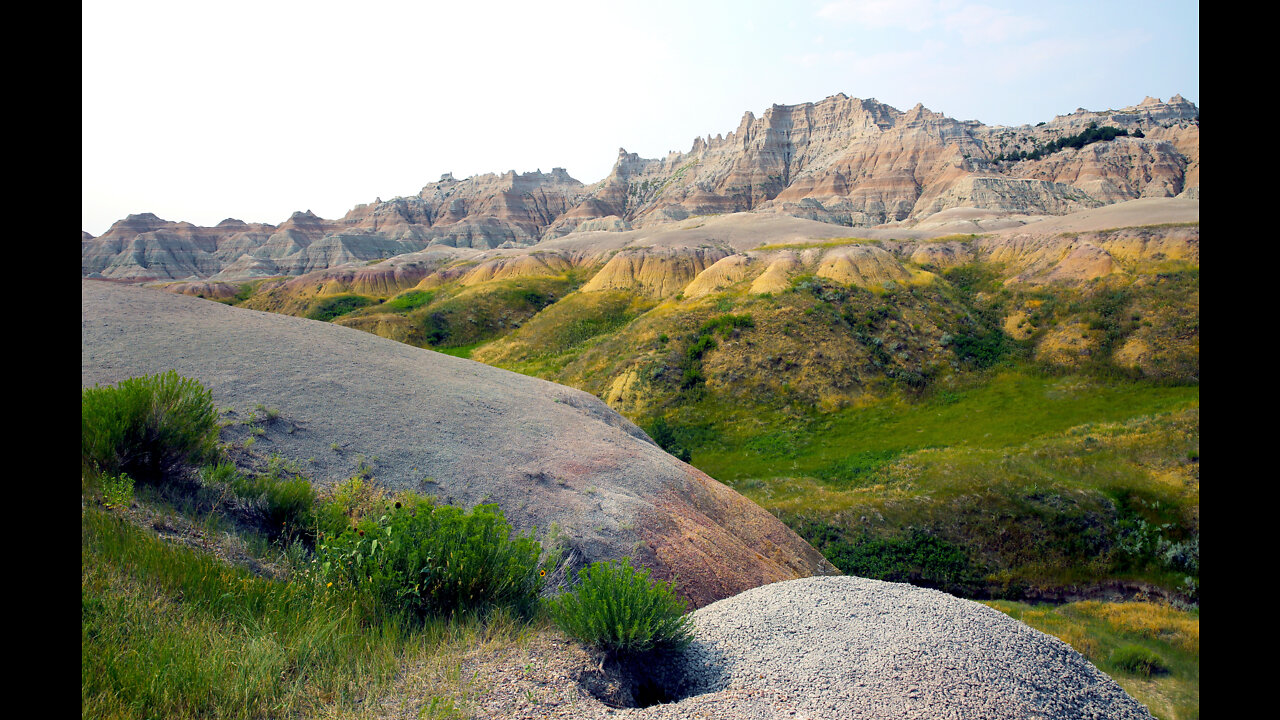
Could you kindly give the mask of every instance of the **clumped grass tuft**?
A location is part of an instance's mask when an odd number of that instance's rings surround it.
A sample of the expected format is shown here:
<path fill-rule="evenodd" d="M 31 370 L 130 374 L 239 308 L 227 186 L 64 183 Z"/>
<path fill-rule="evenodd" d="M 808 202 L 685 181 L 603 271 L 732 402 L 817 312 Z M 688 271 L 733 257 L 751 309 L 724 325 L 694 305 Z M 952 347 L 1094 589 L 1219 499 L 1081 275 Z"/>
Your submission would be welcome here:
<path fill-rule="evenodd" d="M 281 477 L 278 456 L 274 456 L 269 474 L 250 476 L 242 473 L 235 464 L 227 462 L 204 466 L 200 471 L 200 480 L 205 487 L 234 496 L 240 501 L 240 513 L 264 529 L 273 538 L 292 538 L 308 533 L 315 520 L 316 493 L 310 482 L 302 477 Z"/>
<path fill-rule="evenodd" d="M 1109 658 L 1110 664 L 1128 672 L 1148 677 L 1168 670 L 1162 658 L 1154 652 L 1140 645 L 1125 645 L 1112 652 Z"/>
<path fill-rule="evenodd" d="M 125 472 L 143 482 L 158 483 L 167 472 L 186 461 L 200 461 L 215 454 L 218 435 L 218 415 L 209 392 L 197 381 L 171 371 L 157 375 L 127 379 L 115 386 L 82 388 L 82 463 L 109 477 Z"/>
<path fill-rule="evenodd" d="M 303 478 L 281 478 L 271 475 L 263 475 L 251 478 L 241 476 L 232 486 L 232 490 L 261 518 L 261 522 L 272 536 L 291 537 L 305 532 L 312 523 L 315 492 L 310 482 Z"/>
<path fill-rule="evenodd" d="M 634 569 L 627 558 L 617 563 L 597 562 L 579 572 L 580 583 L 574 591 L 560 595 L 549 603 L 549 613 L 558 626 L 568 635 L 586 644 L 615 655 L 625 656 L 660 650 L 680 649 L 692 640 L 692 619 L 686 614 L 687 606 L 670 583 L 650 581 L 648 569 Z"/>

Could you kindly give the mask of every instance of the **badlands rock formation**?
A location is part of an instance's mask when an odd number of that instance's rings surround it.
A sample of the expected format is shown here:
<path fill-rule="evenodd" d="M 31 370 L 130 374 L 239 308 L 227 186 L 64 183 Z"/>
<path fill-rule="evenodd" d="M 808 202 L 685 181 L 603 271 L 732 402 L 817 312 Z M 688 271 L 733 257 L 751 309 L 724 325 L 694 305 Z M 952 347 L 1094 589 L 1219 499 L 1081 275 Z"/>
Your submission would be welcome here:
<path fill-rule="evenodd" d="M 781 292 L 806 274 L 877 291 L 895 286 L 916 286 L 935 282 L 937 272 L 972 262 L 997 263 L 1006 283 L 1032 285 L 1058 284 L 1081 285 L 1109 278 L 1122 280 L 1144 264 L 1175 261 L 1198 265 L 1199 201 L 1185 198 L 1145 198 L 1108 205 L 1063 216 L 1006 216 L 994 223 L 988 215 L 947 211 L 937 225 L 923 230 L 898 226 L 858 229 L 854 238 L 847 227 L 776 214 L 738 213 L 656 225 L 634 230 L 577 232 L 530 247 L 482 250 L 437 245 L 372 264 L 348 265 L 260 283 L 247 306 L 303 316 L 315 298 L 350 293 L 385 299 L 407 290 L 431 290 L 450 284 L 471 287 L 494 281 L 579 274 L 582 293 L 618 290 L 660 301 L 680 296 L 690 300 L 725 291 L 762 295 Z M 377 334 L 415 344 L 413 324 L 403 314 L 374 312 L 341 321 Z M 165 285 L 169 291 L 216 299 L 232 298 L 240 286 L 235 282 L 187 281 Z M 940 228 L 966 231 L 935 238 Z"/>
<path fill-rule="evenodd" d="M 682 592 L 698 606 L 766 583 L 835 572 L 827 561 L 773 516 L 720 483 L 662 451 L 640 430 L 589 393 L 409 346 L 336 325 L 230 307 L 190 297 L 99 281 L 82 281 L 82 385 L 106 384 L 170 369 L 203 382 L 220 408 L 232 408 L 230 420 L 242 420 L 258 403 L 280 411 L 253 447 L 263 457 L 276 452 L 305 468 L 322 485 L 352 476 L 363 463 L 387 487 L 421 491 L 457 505 L 497 502 L 518 529 L 558 527 L 578 563 L 631 556 L 663 579 L 677 579 Z M 244 440 L 249 429 L 234 422 L 223 431 L 225 440 Z"/>
<path fill-rule="evenodd" d="M 845 226 L 933 227 L 940 235 L 948 231 L 940 216 L 955 210 L 979 214 L 989 225 L 1007 215 L 1059 215 L 1137 198 L 1174 197 L 1198 198 L 1198 108 L 1177 95 L 1166 103 L 1149 97 L 1136 107 L 1096 112 L 1081 109 L 1036 126 L 1003 127 L 953 119 L 919 106 L 903 112 L 872 99 L 862 100 L 839 94 L 816 103 L 771 107 L 759 117 L 748 111 L 735 132 L 694 140 L 690 151 L 647 160 L 622 149 L 608 178 L 586 186 L 557 167 L 550 172 L 490 174 L 459 180 L 448 174 L 413 196 L 359 205 L 339 220 L 298 212 L 279 226 L 227 220 L 212 228 L 162 220 L 150 214 L 130 215 L 97 239 L 82 232 L 82 276 L 127 280 L 241 280 L 273 276 L 294 276 L 348 264 L 357 265 L 438 246 L 480 250 L 535 245 L 572 234 L 627 231 L 708 215 L 742 212 L 785 215 Z M 1052 153 L 1038 160 L 996 160 L 1083 131 L 1090 123 L 1121 128 L 1135 135 Z M 966 221 L 953 214 L 945 222 Z"/>

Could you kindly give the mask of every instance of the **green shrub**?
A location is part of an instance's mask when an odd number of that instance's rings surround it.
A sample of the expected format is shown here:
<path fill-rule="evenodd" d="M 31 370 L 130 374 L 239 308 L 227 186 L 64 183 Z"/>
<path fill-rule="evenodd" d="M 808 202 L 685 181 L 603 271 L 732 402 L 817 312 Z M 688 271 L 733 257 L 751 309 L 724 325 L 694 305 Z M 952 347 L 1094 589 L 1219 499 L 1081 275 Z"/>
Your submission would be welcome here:
<path fill-rule="evenodd" d="M 1113 651 L 1109 658 L 1109 663 L 1116 667 L 1131 673 L 1147 676 L 1169 671 L 1164 661 L 1159 655 L 1145 647 L 1139 645 L 1129 644 L 1120 647 Z"/>
<path fill-rule="evenodd" d="M 512 607 L 524 613 L 533 610 L 546 572 L 540 564 L 541 545 L 531 537 L 512 535 L 511 529 L 497 505 L 478 505 L 470 513 L 456 507 L 435 504 L 433 499 L 406 494 L 375 521 L 368 517 L 334 537 L 324 537 L 318 541 L 318 554 L 327 576 L 369 590 L 384 606 L 402 608 L 417 617 L 498 606 Z"/>
<path fill-rule="evenodd" d="M 714 318 L 704 322 L 699 331 L 700 335 L 708 335 L 718 331 L 725 336 L 730 335 L 735 328 L 754 328 L 754 321 L 750 314 L 735 315 L 729 314 Z"/>
<path fill-rule="evenodd" d="M 331 487 L 326 497 L 317 503 L 316 514 L 319 530 L 329 536 L 335 537 L 367 516 L 376 517 L 381 516 L 388 509 L 389 503 L 385 490 L 362 475 L 356 475 Z"/>
<path fill-rule="evenodd" d="M 102 487 L 106 507 L 124 507 L 129 505 L 133 500 L 134 480 L 126 472 L 118 476 L 105 478 Z"/>
<path fill-rule="evenodd" d="M 272 535 L 292 536 L 305 531 L 312 524 L 315 492 L 310 482 L 304 478 L 280 478 L 270 475 L 249 478 L 240 475 L 230 486 L 236 495 L 248 503 L 252 511 L 259 515 L 262 523 Z"/>
<path fill-rule="evenodd" d="M 302 477 L 280 478 L 279 456 L 273 456 L 270 474 L 250 477 L 241 472 L 234 463 L 225 462 L 201 468 L 200 479 L 205 486 L 217 489 L 224 488 L 241 501 L 248 517 L 261 524 L 271 536 L 294 536 L 308 531 L 315 525 L 316 493 L 310 482 Z"/>
<path fill-rule="evenodd" d="M 790 523 L 799 535 L 808 541 L 845 574 L 893 582 L 900 582 L 935 588 L 961 595 L 973 592 L 982 574 L 981 568 L 975 566 L 964 549 L 916 528 L 912 528 L 905 536 L 878 538 L 865 533 L 858 538 L 839 528 L 822 522 L 793 519 Z"/>
<path fill-rule="evenodd" d="M 82 388 L 82 463 L 110 477 L 126 472 L 144 482 L 156 482 L 180 464 L 190 461 L 198 462 L 214 455 L 218 438 L 217 413 L 209 392 L 197 381 L 170 371 L 163 374 L 127 379 L 115 386 Z"/>
<path fill-rule="evenodd" d="M 326 322 L 347 314 L 357 309 L 373 304 L 373 298 L 352 294 L 346 294 L 323 299 L 316 302 L 306 314 L 307 318 Z"/>
<path fill-rule="evenodd" d="M 662 417 L 657 417 L 644 431 L 665 451 L 686 463 L 691 461 L 691 453 L 680 441 L 676 436 L 674 428 Z"/>
<path fill-rule="evenodd" d="M 579 584 L 574 591 L 562 594 L 550 602 L 549 609 L 552 618 L 565 633 L 576 640 L 613 654 L 630 655 L 652 651 L 677 649 L 686 646 L 692 638 L 692 621 L 685 603 L 676 593 L 671 583 L 649 581 L 649 569 L 633 569 L 628 558 L 617 563 L 597 562 L 579 572 Z"/>
<path fill-rule="evenodd" d="M 1010 350 L 1010 339 L 999 327 L 986 330 L 978 329 L 969 329 L 956 333 L 949 344 L 956 357 L 971 368 L 980 369 L 991 367 L 1001 360 Z"/>
<path fill-rule="evenodd" d="M 695 342 L 686 350 L 687 357 L 691 360 L 700 360 L 706 352 L 716 347 L 716 344 L 711 334 L 704 334 L 699 336 Z"/>

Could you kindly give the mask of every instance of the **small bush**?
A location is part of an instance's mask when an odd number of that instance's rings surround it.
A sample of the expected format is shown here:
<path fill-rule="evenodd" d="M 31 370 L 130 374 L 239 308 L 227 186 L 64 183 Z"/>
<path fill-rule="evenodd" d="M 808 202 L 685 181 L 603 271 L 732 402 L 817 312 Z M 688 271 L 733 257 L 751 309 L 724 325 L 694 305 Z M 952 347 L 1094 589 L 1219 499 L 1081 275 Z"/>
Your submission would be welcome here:
<path fill-rule="evenodd" d="M 710 334 L 704 334 L 699 336 L 695 342 L 686 350 L 687 357 L 691 360 L 700 360 L 706 352 L 716 347 L 716 343 Z"/>
<path fill-rule="evenodd" d="M 658 417 L 644 431 L 665 451 L 686 463 L 691 461 L 691 453 L 677 437 L 675 429 L 662 417 Z"/>
<path fill-rule="evenodd" d="M 1122 646 L 1111 653 L 1109 661 L 1112 665 L 1128 672 L 1148 676 L 1169 671 L 1164 661 L 1158 654 L 1142 646 L 1129 644 Z"/>
<path fill-rule="evenodd" d="M 357 309 L 373 304 L 373 298 L 351 294 L 330 297 L 317 301 L 306 314 L 306 318 L 327 322 L 352 312 Z"/>
<path fill-rule="evenodd" d="M 790 523 L 799 535 L 808 541 L 845 574 L 893 582 L 904 582 L 963 595 L 972 592 L 984 571 L 974 564 L 964 549 L 914 527 L 905 536 L 877 538 L 864 533 L 861 537 L 853 537 L 845 530 L 825 523 L 797 518 Z"/>
<path fill-rule="evenodd" d="M 385 513 L 390 503 L 386 491 L 376 484 L 366 479 L 361 475 L 357 475 L 334 485 L 323 500 L 318 503 L 316 513 L 320 530 L 326 534 L 335 537 L 367 516 L 375 518 Z"/>
<path fill-rule="evenodd" d="M 269 475 L 252 478 L 238 477 L 231 486 L 234 493 L 249 504 L 252 510 L 261 516 L 261 521 L 272 535 L 292 536 L 304 531 L 312 524 L 315 492 L 310 482 L 303 478 L 284 479 Z"/>
<path fill-rule="evenodd" d="M 470 512 L 407 493 L 375 521 L 367 518 L 335 537 L 326 537 L 318 542 L 318 554 L 326 575 L 369 590 L 384 606 L 400 608 L 417 617 L 498 606 L 529 612 L 535 607 L 545 574 L 540 563 L 541 545 L 531 537 L 514 536 L 497 505 L 478 505 Z"/>
<path fill-rule="evenodd" d="M 566 634 L 581 642 L 616 655 L 632 655 L 651 651 L 680 649 L 692 640 L 692 621 L 684 601 L 678 596 L 670 583 L 649 581 L 649 569 L 633 569 L 628 558 L 618 563 L 597 562 L 579 572 L 579 584 L 574 591 L 560 595 L 549 603 L 550 616 Z"/>
<path fill-rule="evenodd" d="M 82 388 L 82 463 L 110 477 L 126 472 L 144 482 L 156 482 L 180 464 L 190 461 L 198 462 L 214 455 L 218 438 L 217 413 L 209 392 L 197 381 L 170 371 L 163 374 L 127 379 L 115 386 Z"/>
<path fill-rule="evenodd" d="M 234 463 L 224 462 L 216 465 L 205 465 L 200 472 L 201 482 L 208 487 L 218 489 L 224 488 L 241 501 L 245 513 L 273 536 L 294 536 L 305 532 L 315 524 L 316 493 L 310 482 L 303 477 L 281 478 L 277 467 L 270 474 L 251 477 L 241 473 Z"/>
<path fill-rule="evenodd" d="M 134 481 L 126 472 L 118 476 L 105 478 L 102 487 L 106 507 L 126 507 L 133 501 Z"/>
<path fill-rule="evenodd" d="M 750 314 L 735 315 L 730 314 L 720 316 L 704 322 L 699 331 L 701 335 L 707 335 L 717 332 L 725 336 L 730 335 L 735 328 L 754 328 L 754 321 Z"/>

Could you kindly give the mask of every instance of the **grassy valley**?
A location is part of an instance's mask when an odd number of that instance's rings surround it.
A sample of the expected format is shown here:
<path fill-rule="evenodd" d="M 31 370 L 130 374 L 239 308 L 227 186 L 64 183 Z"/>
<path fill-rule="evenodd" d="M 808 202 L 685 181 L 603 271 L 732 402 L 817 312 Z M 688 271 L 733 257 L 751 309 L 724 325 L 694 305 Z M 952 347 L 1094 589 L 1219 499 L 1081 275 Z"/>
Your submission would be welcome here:
<path fill-rule="evenodd" d="M 316 317 L 341 309 L 334 322 L 584 389 L 598 396 L 645 428 L 669 451 L 735 488 L 788 523 L 846 572 L 931 585 L 972 597 L 1069 599 L 1137 592 L 1194 604 L 1198 595 L 1198 266 L 1184 253 L 1138 253 L 1132 243 L 1158 244 L 1169 228 L 1129 228 L 1096 233 L 1123 261 L 1123 272 L 1084 282 L 1031 282 L 1027 263 L 978 250 L 979 235 L 953 236 L 927 245 L 957 248 L 967 262 L 902 262 L 901 280 L 840 281 L 797 266 L 774 292 L 752 292 L 751 276 L 694 297 L 620 289 L 580 292 L 596 266 L 463 284 L 464 270 L 446 270 L 390 298 L 345 294 L 297 295 L 282 287 L 250 296 L 244 305 Z M 847 240 L 781 247 L 781 252 L 870 248 L 882 254 L 879 241 Z"/>
<path fill-rule="evenodd" d="M 1068 264 L 1039 264 L 982 245 L 982 236 L 942 238 L 955 258 L 894 250 L 905 271 L 899 281 L 840 282 L 808 259 L 770 291 L 751 290 L 764 265 L 711 291 L 659 295 L 641 288 L 580 291 L 596 267 L 464 285 L 456 279 L 436 280 L 355 306 L 333 321 L 422 347 L 434 349 L 591 391 L 642 427 L 665 449 L 732 487 L 780 518 L 846 573 L 933 587 L 977 599 L 1071 643 L 1164 718 L 1198 718 L 1199 468 L 1198 259 L 1168 238 L 1198 237 L 1198 225 L 1101 230 L 1089 237 L 1110 249 L 1119 269 L 1096 278 L 1052 280 Z M 305 315 L 342 294 L 302 299 L 253 295 L 243 304 Z M 849 241 L 817 243 L 816 252 L 880 245 Z M 1155 671 L 1143 653 L 1158 655 Z"/>

